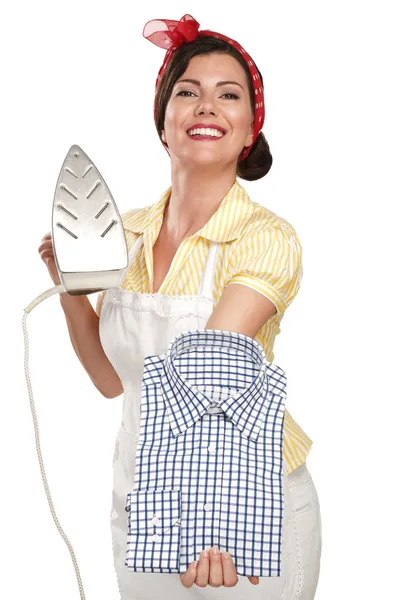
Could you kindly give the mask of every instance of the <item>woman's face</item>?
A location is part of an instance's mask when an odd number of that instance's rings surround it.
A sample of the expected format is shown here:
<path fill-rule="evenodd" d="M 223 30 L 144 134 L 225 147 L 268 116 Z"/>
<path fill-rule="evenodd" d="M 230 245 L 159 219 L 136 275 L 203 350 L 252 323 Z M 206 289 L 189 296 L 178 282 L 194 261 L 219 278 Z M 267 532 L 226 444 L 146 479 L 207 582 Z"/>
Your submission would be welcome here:
<path fill-rule="evenodd" d="M 230 162 L 237 163 L 238 156 L 244 147 L 252 144 L 253 120 L 250 96 L 245 71 L 238 61 L 230 55 L 213 53 L 193 57 L 184 73 L 176 82 L 167 105 L 162 138 L 167 144 L 170 155 L 181 161 L 197 163 L 196 165 L 213 163 L 226 164 Z M 213 124 L 222 127 L 225 131 L 224 137 L 202 140 L 190 137 L 187 131 L 198 123 Z M 183 79 L 197 80 L 198 83 L 180 81 Z M 219 85 L 223 81 L 237 82 Z"/>

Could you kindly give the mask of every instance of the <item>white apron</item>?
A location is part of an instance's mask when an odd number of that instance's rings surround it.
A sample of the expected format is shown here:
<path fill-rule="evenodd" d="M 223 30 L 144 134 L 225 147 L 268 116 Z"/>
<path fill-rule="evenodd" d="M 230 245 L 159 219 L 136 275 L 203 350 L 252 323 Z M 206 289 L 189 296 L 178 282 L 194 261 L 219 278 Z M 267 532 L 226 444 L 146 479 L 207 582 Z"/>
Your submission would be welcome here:
<path fill-rule="evenodd" d="M 113 461 L 113 485 L 111 519 L 111 528 L 115 568 L 121 600 L 160 600 L 164 598 L 174 600 L 201 599 L 228 600 L 295 600 L 299 598 L 311 600 L 314 595 L 302 595 L 304 581 L 298 536 L 292 516 L 291 501 L 288 485 L 287 464 L 284 458 L 283 490 L 284 494 L 284 517 L 282 547 L 282 577 L 260 577 L 259 585 L 253 585 L 246 576 L 239 576 L 239 580 L 235 587 L 200 587 L 195 584 L 190 588 L 185 588 L 180 579 L 180 574 L 140 573 L 130 571 L 125 565 L 128 514 L 125 509 L 127 494 L 132 491 L 135 471 L 135 456 L 140 427 L 141 386 L 145 356 L 165 353 L 173 337 L 191 329 L 203 329 L 213 311 L 212 291 L 217 254 L 221 245 L 212 241 L 197 296 L 184 295 L 174 296 L 160 293 L 144 294 L 119 288 L 108 289 L 104 297 L 100 317 L 100 338 L 104 351 L 121 379 L 124 389 L 122 422 L 117 436 Z M 130 252 L 128 271 L 136 253 L 143 243 L 143 237 L 139 235 Z"/>

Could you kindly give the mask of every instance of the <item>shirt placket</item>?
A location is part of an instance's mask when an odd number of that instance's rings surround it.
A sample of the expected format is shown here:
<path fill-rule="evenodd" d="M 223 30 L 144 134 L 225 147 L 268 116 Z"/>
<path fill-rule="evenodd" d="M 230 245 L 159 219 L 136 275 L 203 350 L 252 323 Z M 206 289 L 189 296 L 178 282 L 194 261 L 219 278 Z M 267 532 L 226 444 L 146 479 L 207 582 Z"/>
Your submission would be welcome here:
<path fill-rule="evenodd" d="M 204 502 L 202 507 L 204 522 L 204 528 L 205 534 L 202 543 L 203 547 L 207 548 L 215 545 L 220 546 L 221 509 L 224 457 L 224 447 L 225 433 L 223 424 L 217 428 L 217 419 L 221 419 L 221 417 L 211 413 L 204 417 L 202 423 L 202 440 L 204 440 L 201 446 L 201 470 L 205 475 L 205 484 L 203 490 L 203 494 Z"/>

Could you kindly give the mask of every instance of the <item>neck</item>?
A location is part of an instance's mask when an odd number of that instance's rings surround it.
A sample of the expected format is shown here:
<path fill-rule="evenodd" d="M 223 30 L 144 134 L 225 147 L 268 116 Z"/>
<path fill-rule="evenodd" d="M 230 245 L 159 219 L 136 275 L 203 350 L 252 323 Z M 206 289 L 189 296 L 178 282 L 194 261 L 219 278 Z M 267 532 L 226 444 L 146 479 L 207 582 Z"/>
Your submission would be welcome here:
<path fill-rule="evenodd" d="M 226 172 L 219 172 L 212 175 L 206 174 L 197 169 L 193 172 L 181 170 L 172 173 L 172 185 L 171 194 L 164 211 L 163 227 L 165 235 L 172 244 L 179 245 L 181 241 L 199 231 L 210 219 L 236 180 L 236 172 L 230 169 Z"/>

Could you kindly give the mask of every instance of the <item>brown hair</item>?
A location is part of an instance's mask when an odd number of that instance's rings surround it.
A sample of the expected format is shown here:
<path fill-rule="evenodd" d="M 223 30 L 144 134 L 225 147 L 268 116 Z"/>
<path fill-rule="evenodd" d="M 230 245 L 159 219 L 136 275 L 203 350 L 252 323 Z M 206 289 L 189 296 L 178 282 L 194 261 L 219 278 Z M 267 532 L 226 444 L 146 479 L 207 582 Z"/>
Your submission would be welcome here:
<path fill-rule="evenodd" d="M 244 59 L 239 51 L 224 40 L 207 35 L 201 35 L 194 40 L 183 44 L 175 51 L 160 82 L 155 101 L 155 107 L 156 115 L 155 119 L 157 131 L 162 144 L 166 146 L 161 137 L 164 126 L 166 108 L 174 86 L 176 82 L 187 69 L 190 59 L 197 55 L 213 53 L 230 54 L 242 65 L 246 73 L 250 95 L 253 117 L 255 112 L 255 97 L 251 74 Z M 247 157 L 237 163 L 237 176 L 250 181 L 259 179 L 266 175 L 272 166 L 272 157 L 268 143 L 261 130 Z M 262 85 L 263 79 L 261 74 L 258 70 Z"/>

